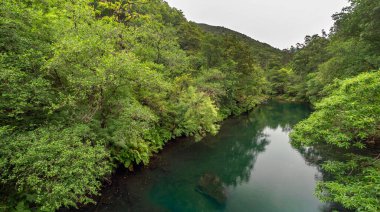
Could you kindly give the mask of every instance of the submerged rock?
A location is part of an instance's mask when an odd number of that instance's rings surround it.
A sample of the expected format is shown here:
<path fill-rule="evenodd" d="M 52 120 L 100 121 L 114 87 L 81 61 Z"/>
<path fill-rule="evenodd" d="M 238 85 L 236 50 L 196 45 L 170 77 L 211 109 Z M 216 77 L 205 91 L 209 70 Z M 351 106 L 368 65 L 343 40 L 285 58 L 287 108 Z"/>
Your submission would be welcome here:
<path fill-rule="evenodd" d="M 219 177 L 211 174 L 204 174 L 199 180 L 196 190 L 200 193 L 214 200 L 219 204 L 221 205 L 225 205 L 227 198 L 226 188 L 225 187 L 221 181 Z"/>

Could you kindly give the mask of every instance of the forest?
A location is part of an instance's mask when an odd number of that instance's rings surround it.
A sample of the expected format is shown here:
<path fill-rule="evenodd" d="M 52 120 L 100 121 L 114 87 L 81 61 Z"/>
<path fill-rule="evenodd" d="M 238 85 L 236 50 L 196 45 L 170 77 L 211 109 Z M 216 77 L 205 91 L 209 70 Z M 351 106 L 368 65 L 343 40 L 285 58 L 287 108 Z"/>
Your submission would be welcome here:
<path fill-rule="evenodd" d="M 63 208 L 75 208 L 94 203 L 104 182 L 108 181 L 117 167 L 123 166 L 131 171 L 137 166 L 149 164 L 150 158 L 161 151 L 168 142 L 177 137 L 192 137 L 195 142 L 200 142 L 205 135 L 218 133 L 221 122 L 225 119 L 251 110 L 271 98 L 293 101 L 309 102 L 315 109 L 310 117 L 296 125 L 291 134 L 292 144 L 298 148 L 311 148 L 315 145 L 325 144 L 341 148 L 345 153 L 340 161 L 325 161 L 320 167 L 332 178 L 317 183 L 316 196 L 323 201 L 340 203 L 345 208 L 358 211 L 380 211 L 380 0 L 351 0 L 349 6 L 333 16 L 335 23 L 330 32 L 305 37 L 305 42 L 286 50 L 280 50 L 228 29 L 187 21 L 181 11 L 170 7 L 164 0 L 1 0 L 0 7 L 0 211 L 53 211 Z"/>

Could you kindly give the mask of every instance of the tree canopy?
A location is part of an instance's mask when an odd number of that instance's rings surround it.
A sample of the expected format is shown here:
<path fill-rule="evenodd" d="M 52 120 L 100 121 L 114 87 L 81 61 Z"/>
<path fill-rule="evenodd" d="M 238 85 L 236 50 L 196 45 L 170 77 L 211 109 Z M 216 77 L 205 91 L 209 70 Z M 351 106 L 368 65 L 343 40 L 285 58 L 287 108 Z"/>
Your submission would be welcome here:
<path fill-rule="evenodd" d="M 280 84 L 281 88 L 285 87 L 283 94 L 286 98 L 309 101 L 315 106 L 315 112 L 307 119 L 296 125 L 291 135 L 294 146 L 311 148 L 323 144 L 344 149 L 347 154 L 341 155 L 342 159 L 335 161 L 327 161 L 322 165 L 322 169 L 330 178 L 319 183 L 316 192 L 317 196 L 323 201 L 340 203 L 346 208 L 358 211 L 379 211 L 380 200 L 379 196 L 380 192 L 380 174 L 379 151 L 378 146 L 380 142 L 380 48 L 378 40 L 380 35 L 378 26 L 379 22 L 380 2 L 368 0 L 350 0 L 351 5 L 333 16 L 335 23 L 329 35 L 322 35 L 306 36 L 304 44 L 300 44 L 297 49 L 293 49 L 293 57 L 287 68 L 291 70 L 285 79 L 272 78 L 272 84 L 276 85 Z"/>
<path fill-rule="evenodd" d="M 108 178 L 115 167 L 121 164 L 132 171 L 136 164 L 148 164 L 151 156 L 163 148 L 164 144 L 175 137 L 190 136 L 197 142 L 208 133 L 217 134 L 220 121 L 230 115 L 236 115 L 253 108 L 268 97 L 267 80 L 263 71 L 268 65 L 267 56 L 258 56 L 261 49 L 274 60 L 270 62 L 272 66 L 281 66 L 284 53 L 267 45 L 257 43 L 245 38 L 206 31 L 199 25 L 186 20 L 181 12 L 172 8 L 162 0 L 147 1 L 143 0 L 120 1 L 110 0 L 89 0 L 69 1 L 55 0 L 39 1 L 35 0 L 21 1 L 5 0 L 0 2 L 0 166 L 1 170 L 0 191 L 0 209 L 7 211 L 27 209 L 51 211 L 64 207 L 72 207 L 93 202 L 92 197 L 98 193 L 102 182 Z"/>
<path fill-rule="evenodd" d="M 341 203 L 346 208 L 361 211 L 379 211 L 379 151 L 375 148 L 380 138 L 380 76 L 380 2 L 371 0 L 350 0 L 351 5 L 333 16 L 335 23 L 329 34 L 306 36 L 304 43 L 287 50 L 280 50 L 223 27 L 216 27 L 187 21 L 181 11 L 171 8 L 164 0 L 79 0 L 75 1 L 53 0 L 1 0 L 0 7 L 0 210 L 9 211 L 18 210 L 53 211 L 63 207 L 75 207 L 93 202 L 101 186 L 119 165 L 132 171 L 137 164 L 146 165 L 153 154 L 161 150 L 168 141 L 177 137 L 188 136 L 198 143 L 206 134 L 216 134 L 223 119 L 252 109 L 272 96 L 280 96 L 285 99 L 311 102 L 317 110 L 309 118 L 296 126 L 291 135 L 295 146 L 311 146 L 322 143 L 346 149 L 350 154 L 345 155 L 345 161 L 328 161 L 322 168 L 332 176 L 332 180 L 319 182 L 316 193 L 322 200 Z"/>

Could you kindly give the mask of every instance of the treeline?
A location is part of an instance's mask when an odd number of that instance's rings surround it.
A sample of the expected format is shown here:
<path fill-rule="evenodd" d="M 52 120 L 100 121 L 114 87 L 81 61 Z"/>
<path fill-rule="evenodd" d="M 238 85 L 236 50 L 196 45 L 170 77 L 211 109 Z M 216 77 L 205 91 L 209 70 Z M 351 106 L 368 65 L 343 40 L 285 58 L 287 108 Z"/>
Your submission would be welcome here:
<path fill-rule="evenodd" d="M 318 184 L 316 194 L 322 200 L 328 202 L 338 202 L 346 208 L 359 211 L 380 211 L 380 152 L 379 148 L 380 138 L 380 9 L 380 1 L 368 0 L 351 0 L 349 6 L 333 16 L 335 23 L 328 36 L 324 31 L 321 35 L 306 36 L 304 44 L 299 44 L 288 51 L 293 55 L 290 63 L 280 69 L 273 69 L 268 73 L 268 78 L 271 82 L 274 94 L 279 95 L 286 99 L 311 102 L 315 107 L 316 111 L 306 120 L 297 125 L 291 135 L 294 144 L 300 147 L 317 148 L 320 143 L 344 149 L 347 154 L 339 155 L 340 161 L 327 161 L 322 166 L 327 178 Z"/>
<path fill-rule="evenodd" d="M 264 69 L 268 67 L 281 67 L 286 54 L 265 45 L 266 57 L 274 59 L 263 62 L 254 52 L 260 52 L 259 46 L 253 46 L 237 36 L 205 31 L 196 24 L 187 21 L 181 12 L 170 7 L 163 0 L 78 0 L 74 1 L 58 0 L 28 0 L 22 1 L 2 0 L 0 4 L 0 211 L 27 210 L 53 211 L 62 207 L 75 207 L 93 202 L 92 197 L 97 195 L 102 183 L 112 172 L 115 167 L 121 164 L 133 171 L 133 165 L 149 163 L 149 158 L 161 149 L 166 142 L 178 136 L 191 136 L 198 141 L 208 133 L 215 134 L 219 128 L 218 122 L 231 115 L 237 115 L 254 107 L 266 99 L 270 93 L 269 86 Z"/>
<path fill-rule="evenodd" d="M 278 95 L 282 95 L 287 98 L 302 101 L 308 101 L 314 103 L 327 95 L 324 89 L 336 81 L 359 75 L 361 73 L 378 70 L 380 66 L 380 31 L 380 16 L 379 1 L 367 0 L 350 0 L 351 5 L 345 8 L 339 13 L 333 15 L 335 23 L 328 35 L 324 30 L 321 35 L 306 36 L 304 43 L 288 49 L 289 54 L 293 55 L 290 63 L 280 69 L 273 69 L 268 76 L 273 85 L 274 93 Z"/>
<path fill-rule="evenodd" d="M 281 68 L 281 64 L 287 64 L 291 58 L 292 54 L 288 51 L 281 50 L 274 48 L 268 44 L 258 41 L 241 33 L 234 31 L 224 27 L 216 26 L 212 26 L 205 24 L 198 24 L 200 28 L 207 32 L 220 35 L 227 37 L 233 37 L 245 43 L 245 47 L 249 49 L 249 51 L 253 53 L 254 60 L 263 67 L 266 71 L 278 68 Z"/>

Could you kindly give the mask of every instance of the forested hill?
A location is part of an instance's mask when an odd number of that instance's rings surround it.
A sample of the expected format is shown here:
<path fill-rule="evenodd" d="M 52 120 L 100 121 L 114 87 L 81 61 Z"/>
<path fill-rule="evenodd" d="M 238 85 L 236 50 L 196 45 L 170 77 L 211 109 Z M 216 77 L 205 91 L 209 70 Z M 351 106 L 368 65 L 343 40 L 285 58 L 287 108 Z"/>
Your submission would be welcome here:
<path fill-rule="evenodd" d="M 161 150 L 168 141 L 179 136 L 189 136 L 198 141 L 207 134 L 217 134 L 220 121 L 231 115 L 237 115 L 253 108 L 267 99 L 270 92 L 269 83 L 266 78 L 267 67 L 279 67 L 283 65 L 280 52 L 242 37 L 211 34 L 205 32 L 197 24 L 187 21 L 179 10 L 172 8 L 163 0 L 78 0 L 74 1 L 54 0 L 32 0 L 24 1 L 2 0 L 0 4 L 0 205 L 0 211 L 25 211 L 32 210 L 53 211 L 63 207 L 75 207 L 93 202 L 92 197 L 99 194 L 102 183 L 110 177 L 115 167 L 122 166 L 131 170 L 138 164 L 147 165 L 151 156 Z"/>
<path fill-rule="evenodd" d="M 276 53 L 280 55 L 281 55 L 282 51 L 266 43 L 261 42 L 244 34 L 227 28 L 222 26 L 214 26 L 203 23 L 198 23 L 196 24 L 204 30 L 204 31 L 217 34 L 221 34 L 225 36 L 235 36 L 235 37 L 244 41 L 248 43 L 253 47 L 266 51 Z"/>
<path fill-rule="evenodd" d="M 219 35 L 226 36 L 230 36 L 241 41 L 245 43 L 248 48 L 252 51 L 255 56 L 256 60 L 261 64 L 263 68 L 269 69 L 274 68 L 280 64 L 288 63 L 289 58 L 290 54 L 286 51 L 275 48 L 270 45 L 266 43 L 261 42 L 250 37 L 242 33 L 220 26 L 212 26 L 207 24 L 201 23 L 196 24 L 206 32 Z"/>
<path fill-rule="evenodd" d="M 317 184 L 316 195 L 322 200 L 328 202 L 338 202 L 348 209 L 356 211 L 380 211 L 380 70 L 380 0 L 349 0 L 350 5 L 332 16 L 335 22 L 329 34 L 305 36 L 305 42 L 292 49 L 293 57 L 288 65 L 278 70 L 270 70 L 269 77 L 274 93 L 281 95 L 286 98 L 310 102 L 315 105 L 316 110 L 309 118 L 295 126 L 291 135 L 293 144 L 299 146 L 317 161 L 326 152 L 318 150 L 318 146 L 339 147 L 347 154 L 340 153 L 336 155 L 341 158 L 326 162 L 320 167 L 330 176 Z"/>
<path fill-rule="evenodd" d="M 253 109 L 274 94 L 287 98 L 316 103 L 316 112 L 307 120 L 299 124 L 292 133 L 293 143 L 302 146 L 323 143 L 344 148 L 350 153 L 344 162 L 329 162 L 322 167 L 334 176 L 334 181 L 319 184 L 317 193 L 322 200 L 341 203 L 347 208 L 362 211 L 380 211 L 380 151 L 363 156 L 348 151 L 352 148 L 368 149 L 380 142 L 380 13 L 380 0 L 350 0 L 351 5 L 334 16 L 335 24 L 330 35 L 306 36 L 305 43 L 290 51 L 281 51 L 230 30 L 188 22 L 179 10 L 172 8 L 163 0 L 27 0 L 23 1 L 1 0 L 0 8 L 0 211 L 52 211 L 65 207 L 76 207 L 94 202 L 93 198 L 98 195 L 103 182 L 108 181 L 116 167 L 122 166 L 132 171 L 136 165 L 147 165 L 152 156 L 160 151 L 166 143 L 177 137 L 186 136 L 198 141 L 208 134 L 216 134 L 223 119 Z"/>

